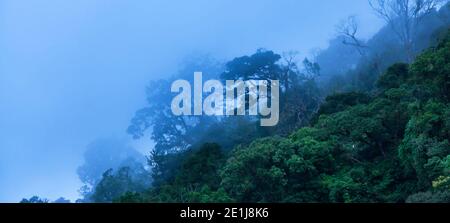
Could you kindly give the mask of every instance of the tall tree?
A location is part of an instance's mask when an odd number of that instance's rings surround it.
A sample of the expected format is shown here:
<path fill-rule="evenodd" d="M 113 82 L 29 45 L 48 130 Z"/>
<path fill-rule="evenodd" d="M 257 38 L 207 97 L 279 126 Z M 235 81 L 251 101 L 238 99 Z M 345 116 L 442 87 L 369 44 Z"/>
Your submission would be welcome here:
<path fill-rule="evenodd" d="M 337 25 L 336 29 L 337 33 L 343 37 L 345 38 L 342 41 L 343 44 L 351 46 L 355 48 L 361 56 L 365 56 L 368 46 L 358 37 L 359 25 L 356 16 L 350 16 L 345 20 L 341 21 L 341 23 Z"/>
<path fill-rule="evenodd" d="M 433 11 L 445 1 L 441 0 L 369 0 L 369 3 L 372 8 L 380 17 L 386 21 L 389 26 L 390 26 L 401 42 L 406 53 L 408 62 L 412 62 L 414 58 L 414 39 L 417 32 L 416 28 L 417 28 L 424 17 Z"/>

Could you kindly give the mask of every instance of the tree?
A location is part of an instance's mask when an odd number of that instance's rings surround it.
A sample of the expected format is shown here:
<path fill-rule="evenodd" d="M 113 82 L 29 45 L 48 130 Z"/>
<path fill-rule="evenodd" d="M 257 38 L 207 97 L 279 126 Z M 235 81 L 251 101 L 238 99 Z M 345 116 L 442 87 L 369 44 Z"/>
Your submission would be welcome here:
<path fill-rule="evenodd" d="M 230 157 L 221 172 L 222 181 L 221 185 L 230 196 L 236 200 L 242 202 L 300 202 L 321 201 L 322 194 L 320 185 L 318 182 L 319 172 L 327 170 L 330 166 L 330 149 L 333 147 L 327 143 L 323 143 L 310 138 L 300 138 L 298 142 L 295 136 L 289 139 L 274 137 L 256 140 L 247 147 L 238 148 Z M 308 129 L 303 129 L 301 134 L 307 134 Z"/>
<path fill-rule="evenodd" d="M 360 104 L 366 104 L 371 101 L 371 97 L 365 93 L 357 92 L 349 92 L 347 93 L 339 93 L 328 96 L 320 107 L 318 111 L 315 115 L 313 123 L 316 123 L 321 115 L 328 115 L 343 111 L 347 109 L 352 106 Z"/>
<path fill-rule="evenodd" d="M 125 166 L 128 166 L 132 168 L 141 166 L 146 161 L 144 156 L 131 147 L 127 145 L 125 141 L 113 138 L 105 138 L 103 139 L 98 139 L 90 143 L 84 153 L 84 163 L 77 168 L 77 174 L 81 181 L 84 185 L 81 187 L 80 192 L 86 201 L 88 201 L 91 194 L 98 183 L 102 178 L 104 172 L 111 168 L 118 169 Z"/>
<path fill-rule="evenodd" d="M 349 16 L 346 20 L 342 21 L 336 28 L 337 33 L 345 38 L 341 42 L 346 45 L 353 46 L 358 52 L 361 56 L 365 56 L 368 46 L 365 45 L 363 41 L 358 38 L 357 35 L 359 27 L 359 25 L 357 21 L 356 16 Z"/>
<path fill-rule="evenodd" d="M 321 114 L 317 122 L 311 127 L 302 128 L 295 132 L 288 138 L 272 137 L 256 140 L 248 146 L 236 148 L 221 171 L 221 186 L 233 199 L 243 202 L 421 202 L 447 202 L 450 185 L 450 146 L 449 141 L 450 111 L 445 92 L 440 86 L 445 83 L 448 65 L 448 39 L 438 47 L 419 56 L 413 65 L 397 64 L 389 68 L 379 81 L 379 91 L 372 97 L 359 93 L 340 94 L 329 97 L 320 110 Z"/>
<path fill-rule="evenodd" d="M 289 52 L 284 52 L 282 57 L 284 61 L 283 71 L 282 78 L 281 77 L 283 84 L 284 82 L 284 90 L 289 93 L 290 87 L 291 85 L 295 84 L 298 78 L 297 76 L 299 72 L 298 67 L 295 60 L 299 52 L 295 51 L 287 51 Z"/>
<path fill-rule="evenodd" d="M 155 185 L 160 185 L 173 178 L 176 175 L 174 170 L 178 168 L 183 157 L 191 148 L 199 146 L 210 132 L 210 128 L 212 128 L 219 122 L 216 117 L 202 116 L 177 116 L 172 113 L 171 108 L 171 102 L 174 96 L 170 90 L 171 81 L 181 78 L 192 81 L 194 72 L 201 70 L 206 78 L 216 78 L 222 65 L 209 57 L 202 56 L 200 57 L 194 57 L 185 63 L 183 67 L 177 74 L 170 78 L 157 80 L 150 82 L 146 89 L 147 101 L 147 105 L 136 112 L 127 130 L 127 132 L 136 139 L 149 136 L 155 144 L 148 158 L 148 162 L 152 169 L 152 178 Z M 218 138 L 219 134 L 214 136 Z"/>
<path fill-rule="evenodd" d="M 313 80 L 319 76 L 320 76 L 320 68 L 319 64 L 315 62 L 311 62 L 308 58 L 305 58 L 303 61 L 303 65 L 305 70 L 304 77 L 306 77 L 308 79 Z"/>
<path fill-rule="evenodd" d="M 281 91 L 280 94 L 280 119 L 279 123 L 276 127 L 268 128 L 259 128 L 258 130 L 267 136 L 273 134 L 287 135 L 297 128 L 306 124 L 318 107 L 320 102 L 320 93 L 314 79 L 320 75 L 320 67 L 317 63 L 309 61 L 306 57 L 303 62 L 304 72 L 300 71 L 295 61 L 296 52 L 289 52 L 284 54 L 284 64 L 280 62 L 281 56 L 271 51 L 259 49 L 255 54 L 236 58 L 226 64 L 226 71 L 222 73 L 221 78 L 223 80 L 280 80 Z"/>
<path fill-rule="evenodd" d="M 280 66 L 277 62 L 281 59 L 280 55 L 276 54 L 272 51 L 265 50 L 260 48 L 256 53 L 250 56 L 245 56 L 236 58 L 226 64 L 226 71 L 221 74 L 221 80 L 226 80 L 281 80 L 282 70 Z"/>
<path fill-rule="evenodd" d="M 399 88 L 407 79 L 409 75 L 409 67 L 407 64 L 401 63 L 397 63 L 399 64 L 395 64 L 388 68 L 386 72 L 381 76 L 379 78 L 377 82 L 377 87 L 380 89 L 386 89 Z"/>
<path fill-rule="evenodd" d="M 150 133 L 150 138 L 155 142 L 155 146 L 153 153 L 159 155 L 164 155 L 170 153 L 175 153 L 183 151 L 195 145 L 206 131 L 210 125 L 215 122 L 215 117 L 199 116 L 177 116 L 172 113 L 171 108 L 171 102 L 174 96 L 170 91 L 172 81 L 180 78 L 192 81 L 194 72 L 201 70 L 206 78 L 210 78 L 217 77 L 221 65 L 217 62 L 209 57 L 194 57 L 194 61 L 188 61 L 178 73 L 169 79 L 162 79 L 153 81 L 146 87 L 147 103 L 146 107 L 137 111 L 130 124 L 127 131 L 132 136 L 137 139 L 145 136 Z"/>
<path fill-rule="evenodd" d="M 219 145 L 214 143 L 204 143 L 199 150 L 188 156 L 181 166 L 180 172 L 177 175 L 175 180 L 176 184 L 180 184 L 187 187 L 196 188 L 203 185 L 208 185 L 209 188 L 213 189 L 217 189 L 220 183 L 220 179 L 218 173 L 219 168 L 221 167 L 224 161 L 224 156 Z"/>
<path fill-rule="evenodd" d="M 408 62 L 412 62 L 414 54 L 414 38 L 417 33 L 416 29 L 424 16 L 427 15 L 440 6 L 443 1 L 441 0 L 369 0 L 369 3 L 372 8 L 380 17 L 386 21 L 389 26 L 390 26 L 401 42 L 406 53 Z"/>
<path fill-rule="evenodd" d="M 188 124 L 189 119 L 195 119 L 194 117 L 176 116 L 172 114 L 170 103 L 172 99 L 172 95 L 170 91 L 170 82 L 166 80 L 159 80 L 153 81 L 148 85 L 146 92 L 148 105 L 144 108 L 137 111 L 127 131 L 137 139 L 144 136 L 146 130 L 151 130 L 151 138 L 155 143 L 155 153 L 161 154 L 185 150 L 193 143 L 193 139 L 188 135 L 192 130 L 193 126 Z"/>
<path fill-rule="evenodd" d="M 175 168 L 176 172 L 173 178 L 155 187 L 143 196 L 146 201 L 155 202 L 229 202 L 233 201 L 223 189 L 219 188 L 220 181 L 219 170 L 222 166 L 225 160 L 222 150 L 218 144 L 212 143 L 205 143 L 199 148 L 197 148 L 183 154 L 183 160 L 179 160 L 180 164 L 179 166 Z M 131 195 L 127 195 L 126 197 L 120 198 L 125 200 L 130 198 Z"/>
<path fill-rule="evenodd" d="M 100 203 L 107 203 L 112 202 L 119 198 L 123 195 L 129 196 L 129 193 L 135 193 L 142 192 L 151 185 L 145 182 L 146 178 L 147 178 L 146 174 L 137 174 L 129 167 L 123 167 L 114 172 L 112 168 L 108 170 L 103 174 L 101 181 L 97 184 L 93 193 L 90 198 L 93 202 Z M 145 172 L 143 169 L 141 173 Z"/>
<path fill-rule="evenodd" d="M 20 201 L 20 203 L 49 203 L 49 200 L 45 198 L 41 198 L 37 196 L 34 196 L 28 199 L 25 199 L 25 198 Z"/>

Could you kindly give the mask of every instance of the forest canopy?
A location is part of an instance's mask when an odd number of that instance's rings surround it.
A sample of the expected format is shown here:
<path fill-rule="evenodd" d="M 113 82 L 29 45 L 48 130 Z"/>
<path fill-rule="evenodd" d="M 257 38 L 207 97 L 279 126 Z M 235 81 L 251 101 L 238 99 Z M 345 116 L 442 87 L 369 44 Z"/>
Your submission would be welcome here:
<path fill-rule="evenodd" d="M 85 185 L 80 189 L 84 197 L 78 202 L 115 202 L 130 203 L 153 202 L 193 202 L 197 203 L 224 202 L 296 202 L 357 203 L 450 202 L 450 4 L 440 1 L 415 1 L 400 8 L 390 5 L 403 1 L 370 1 L 370 5 L 386 22 L 385 26 L 369 40 L 358 38 L 358 23 L 356 17 L 350 17 L 337 25 L 337 36 L 329 42 L 328 48 L 298 62 L 297 52 L 278 53 L 268 49 L 258 49 L 254 54 L 239 56 L 223 64 L 208 56 L 191 62 L 170 78 L 151 81 L 146 90 L 147 105 L 136 112 L 130 123 L 127 132 L 136 139 L 148 137 L 155 143 L 145 163 L 137 153 L 123 145 L 114 148 L 121 153 L 132 154 L 127 158 L 112 155 L 110 169 L 98 171 L 90 168 L 98 157 L 91 157 L 87 151 L 85 164 L 77 170 Z M 260 126 L 256 117 L 240 116 L 177 116 L 172 114 L 170 105 L 173 95 L 170 91 L 170 84 L 177 79 L 192 81 L 193 73 L 200 70 L 208 78 L 221 80 L 280 80 L 280 119 L 278 125 L 271 127 Z M 107 156 L 108 140 L 90 145 Z M 33 197 L 22 202 L 41 203 L 49 200 Z"/>
<path fill-rule="evenodd" d="M 285 137 L 275 136 L 257 139 L 247 145 L 238 146 L 231 151 L 221 152 L 219 144 L 206 144 L 183 155 L 182 161 L 171 178 L 163 183 L 140 194 L 139 200 L 150 202 L 347 202 L 450 202 L 450 117 L 449 94 L 450 72 L 449 68 L 450 50 L 450 34 L 436 47 L 430 49 L 418 56 L 413 64 L 393 64 L 377 81 L 377 93 L 373 95 L 352 92 L 333 95 L 328 97 L 320 108 L 315 123 L 297 130 Z M 129 201 L 131 195 L 124 195 L 118 201 Z"/>

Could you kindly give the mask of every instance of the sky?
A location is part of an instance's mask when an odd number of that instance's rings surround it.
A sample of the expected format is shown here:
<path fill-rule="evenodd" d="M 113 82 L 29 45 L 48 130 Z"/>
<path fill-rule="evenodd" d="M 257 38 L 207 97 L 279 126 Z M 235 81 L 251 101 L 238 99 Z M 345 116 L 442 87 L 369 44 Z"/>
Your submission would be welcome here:
<path fill-rule="evenodd" d="M 256 0 L 236 1 L 216 0 L 165 1 L 141 0 L 83 0 L 71 1 L 49 0 L 0 0 L 0 202 L 17 202 L 35 195 L 54 200 L 62 196 L 74 200 L 79 197 L 78 189 L 82 185 L 76 174 L 76 168 L 83 163 L 82 155 L 87 145 L 95 139 L 106 137 L 125 138 L 140 151 L 145 154 L 151 149 L 151 141 L 134 142 L 125 132 L 135 111 L 145 106 L 145 87 L 150 80 L 168 77 L 176 72 L 182 62 L 191 55 L 208 54 L 222 61 L 253 53 L 259 48 L 271 49 L 278 53 L 293 50 L 299 51 L 301 55 L 307 55 L 314 49 L 327 47 L 327 41 L 335 36 L 335 26 L 341 20 L 351 15 L 358 16 L 361 26 L 361 36 L 368 38 L 383 25 L 364 0 Z"/>

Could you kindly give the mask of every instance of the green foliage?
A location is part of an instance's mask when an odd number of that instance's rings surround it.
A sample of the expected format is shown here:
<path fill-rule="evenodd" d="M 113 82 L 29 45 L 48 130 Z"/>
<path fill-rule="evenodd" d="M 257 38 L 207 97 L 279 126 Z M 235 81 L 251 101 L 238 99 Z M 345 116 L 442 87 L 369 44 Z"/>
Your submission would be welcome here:
<path fill-rule="evenodd" d="M 224 190 L 219 187 L 220 181 L 219 170 L 222 166 L 225 160 L 225 157 L 219 145 L 212 143 L 205 143 L 199 148 L 184 154 L 184 159 L 171 180 L 166 181 L 166 183 L 153 188 L 142 196 L 146 201 L 157 202 L 229 202 L 233 202 L 234 200 L 230 198 Z"/>
<path fill-rule="evenodd" d="M 314 80 L 320 73 L 320 68 L 318 64 L 305 58 L 303 62 L 305 72 L 300 72 L 296 64 L 291 61 L 293 59 L 285 58 L 287 64 L 280 63 L 281 56 L 271 51 L 259 49 L 255 54 L 236 58 L 226 64 L 226 71 L 221 74 L 221 80 L 279 80 L 280 84 L 280 118 L 279 123 L 276 127 L 268 128 L 256 128 L 259 136 L 282 135 L 286 136 L 296 129 L 305 126 L 318 108 L 320 103 L 320 92 Z M 246 132 L 237 132 L 241 134 Z"/>
<path fill-rule="evenodd" d="M 176 184 L 185 185 L 189 185 L 195 187 L 202 185 L 207 185 L 213 188 L 217 188 L 220 182 L 217 172 L 219 168 L 222 164 L 224 160 L 224 156 L 219 145 L 212 143 L 206 143 L 197 151 L 186 159 L 181 166 L 181 168 L 175 179 Z"/>
<path fill-rule="evenodd" d="M 144 203 L 145 201 L 145 200 L 141 193 L 136 192 L 132 192 L 128 191 L 118 197 L 114 198 L 113 201 L 115 203 Z"/>
<path fill-rule="evenodd" d="M 186 201 L 190 203 L 231 203 L 236 201 L 229 197 L 225 190 L 221 188 L 217 190 L 212 190 L 207 186 L 206 185 L 204 186 L 198 190 L 194 191 L 190 191 L 187 196 L 188 197 Z"/>
<path fill-rule="evenodd" d="M 126 182 L 128 178 L 116 177 L 107 172 L 99 186 L 111 187 L 103 193 L 101 187 L 97 189 L 102 196 L 123 195 L 114 201 L 123 202 L 335 202 L 339 203 L 378 202 L 450 202 L 450 110 L 449 97 L 450 37 L 444 42 L 420 55 L 413 65 L 395 64 L 382 75 L 377 83 L 378 89 L 370 96 L 364 93 L 346 93 L 329 96 L 319 110 L 310 126 L 296 129 L 286 136 L 273 136 L 277 131 L 266 131 L 268 137 L 251 140 L 236 146 L 231 152 L 227 153 L 218 144 L 198 142 L 190 149 L 178 154 L 172 163 L 170 178 L 141 193 L 120 189 L 121 182 Z M 267 71 L 282 72 L 276 63 L 280 57 L 270 51 L 260 51 L 249 57 L 237 58 L 228 64 L 229 70 L 223 74 L 226 78 L 241 79 L 249 78 L 253 75 L 269 78 L 264 72 L 257 74 L 262 65 Z M 215 128 L 207 138 L 234 136 L 243 142 L 245 131 L 229 132 Z M 296 107 L 295 103 L 289 102 L 289 97 L 296 98 L 286 90 L 285 94 L 288 107 Z M 164 171 L 167 166 L 159 166 L 158 171 Z M 263 134 L 251 134 L 252 138 Z M 288 124 L 282 127 L 290 128 Z"/>
<path fill-rule="evenodd" d="M 384 89 L 399 88 L 401 84 L 403 84 L 408 77 L 409 72 L 409 68 L 408 64 L 400 63 L 399 64 L 395 64 L 388 68 L 386 72 L 382 75 L 380 77 L 377 82 L 377 87 L 381 89 Z"/>
<path fill-rule="evenodd" d="M 97 185 L 94 192 L 90 198 L 93 202 L 100 203 L 108 203 L 114 201 L 118 199 L 126 202 L 138 200 L 135 193 L 143 191 L 150 185 L 147 185 L 142 181 L 148 178 L 148 176 L 142 175 L 136 176 L 129 167 L 123 167 L 115 172 L 111 169 L 104 173 L 101 181 Z M 120 196 L 124 195 L 124 197 Z"/>
<path fill-rule="evenodd" d="M 448 33 L 445 40 L 440 43 L 437 48 L 430 49 L 423 54 L 417 58 L 415 63 L 411 65 L 411 71 L 413 74 L 413 80 L 416 85 L 420 88 L 424 89 L 428 93 L 429 93 L 428 97 L 434 97 L 439 98 L 448 102 L 450 99 L 450 67 L 449 63 L 450 59 L 450 33 Z"/>
<path fill-rule="evenodd" d="M 327 171 L 331 169 L 333 164 L 330 154 L 332 146 L 326 142 L 320 142 L 311 137 L 295 141 L 291 139 L 279 138 L 275 137 L 258 140 L 254 142 L 247 148 L 238 148 L 228 160 L 221 173 L 222 179 L 222 186 L 231 196 L 237 200 L 247 202 L 278 202 L 282 201 L 297 202 L 303 202 L 320 199 L 320 193 L 311 190 L 319 183 L 318 179 L 320 171 Z"/>
<path fill-rule="evenodd" d="M 358 104 L 366 104 L 370 101 L 371 97 L 366 94 L 357 92 L 351 92 L 347 93 L 340 93 L 332 95 L 327 97 L 324 103 L 321 105 L 319 110 L 317 114 L 318 116 L 322 115 L 326 115 L 336 113 L 344 110 L 348 108 L 349 107 L 354 106 Z"/>
<path fill-rule="evenodd" d="M 259 49 L 256 53 L 250 56 L 245 56 L 236 58 L 226 64 L 227 70 L 221 75 L 221 79 L 228 80 L 247 80 L 251 79 L 262 80 L 279 80 L 282 69 L 277 63 L 281 58 L 281 55 L 276 54 L 272 51 L 268 51 L 263 49 Z"/>
<path fill-rule="evenodd" d="M 336 95 L 329 97 L 319 111 L 319 117 L 313 127 L 300 129 L 287 138 L 272 137 L 255 141 L 248 146 L 238 148 L 232 154 L 221 172 L 222 186 L 233 199 L 246 202 L 341 202 L 443 202 L 448 201 L 449 179 L 449 157 L 450 151 L 449 136 L 449 109 L 446 88 L 441 84 L 446 83 L 449 64 L 448 55 L 450 51 L 449 44 L 440 44 L 439 48 L 433 49 L 421 55 L 413 65 L 397 64 L 391 67 L 378 81 L 379 93 L 372 99 L 362 94 L 353 93 Z"/>

